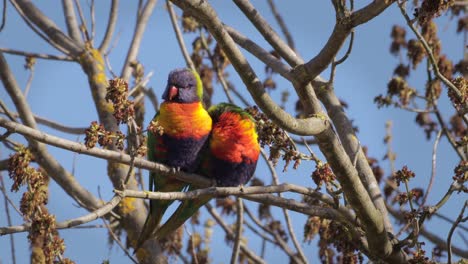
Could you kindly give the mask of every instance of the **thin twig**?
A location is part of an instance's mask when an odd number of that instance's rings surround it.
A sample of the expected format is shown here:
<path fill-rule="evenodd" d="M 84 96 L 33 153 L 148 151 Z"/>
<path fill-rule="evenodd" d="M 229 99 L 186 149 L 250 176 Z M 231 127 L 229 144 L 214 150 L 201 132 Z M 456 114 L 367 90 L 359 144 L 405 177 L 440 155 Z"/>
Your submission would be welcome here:
<path fill-rule="evenodd" d="M 10 1 L 22 18 L 25 22 L 34 32 L 37 36 L 41 37 L 44 41 L 48 43 L 55 48 L 65 54 L 69 54 L 68 53 L 67 49 L 63 47 L 58 43 L 43 33 L 31 22 L 29 18 L 23 11 L 15 0 Z"/>
<path fill-rule="evenodd" d="M 438 121 L 441 126 L 442 130 L 447 138 L 452 147 L 456 152 L 460 158 L 460 159 L 465 160 L 467 159 L 464 152 L 460 149 L 456 141 L 453 137 L 441 113 L 438 108 L 437 104 L 434 103 L 433 108 L 434 108 L 434 112 Z"/>
<path fill-rule="evenodd" d="M 148 0 L 144 7 L 140 11 L 139 7 L 138 14 L 136 24 L 131 43 L 129 48 L 127 54 L 120 76 L 123 80 L 129 80 L 131 73 L 131 68 L 130 66 L 131 62 L 135 61 L 137 57 L 142 39 L 149 19 L 152 13 L 157 1 L 155 0 Z"/>
<path fill-rule="evenodd" d="M 234 237 L 234 233 L 229 227 L 223 220 L 219 214 L 217 213 L 216 209 L 212 207 L 208 202 L 205 206 L 206 207 L 208 211 L 215 220 L 222 228 L 228 236 L 228 237 L 232 238 Z M 263 259 L 259 257 L 253 252 L 241 241 L 240 244 L 240 250 L 242 250 L 249 259 L 250 259 L 255 263 L 260 264 L 264 264 L 266 263 Z"/>
<path fill-rule="evenodd" d="M 121 242 L 119 238 L 113 231 L 111 227 L 104 218 L 101 218 L 106 228 L 113 239 L 119 246 L 130 259 L 133 263 L 138 264 L 139 264 L 137 260 L 134 259 L 133 254 L 132 254 L 128 251 L 126 246 Z M 102 199 L 102 198 L 99 186 L 98 185 L 98 190 L 99 198 Z M 131 168 L 130 169 L 131 171 Z"/>
<path fill-rule="evenodd" d="M 284 35 L 289 46 L 294 50 L 295 48 L 294 41 L 291 34 L 286 25 L 282 17 L 277 10 L 275 3 L 274 4 L 273 0 L 268 0 L 268 3 L 273 14 L 281 30 Z"/>
<path fill-rule="evenodd" d="M 8 226 L 12 226 L 12 222 L 9 208 L 9 204 L 8 204 L 10 200 L 6 193 L 5 185 L 4 182 L 3 177 L 4 176 L 0 175 L 0 189 L 5 199 L 4 200 L 5 213 L 7 218 L 7 222 Z M 11 234 L 9 235 L 10 239 L 10 243 L 12 259 L 12 263 L 15 264 L 16 264 L 16 255 L 14 238 L 13 234 Z"/>
<path fill-rule="evenodd" d="M 241 240 L 242 236 L 242 230 L 244 209 L 242 198 L 237 198 L 237 212 L 236 229 L 232 254 L 230 263 L 233 264 L 237 264 L 238 262 L 240 247 Z"/>
<path fill-rule="evenodd" d="M 84 134 L 86 129 L 89 127 L 72 127 L 66 126 L 57 122 L 49 120 L 45 118 L 35 115 L 34 114 L 34 118 L 39 124 L 44 125 L 62 132 L 71 134 L 80 135 Z M 9 117 L 13 117 L 12 121 L 16 121 L 16 118 L 20 117 L 18 113 L 9 112 Z M 5 112 L 5 110 L 1 111 L 0 109 L 0 114 L 6 114 L 8 117 L 8 113 Z M 2 102 L 0 99 L 0 107 Z"/>
<path fill-rule="evenodd" d="M 468 205 L 468 201 L 465 201 L 460 213 L 456 220 L 452 226 L 450 230 L 447 238 L 448 258 L 448 264 L 451 264 L 452 262 L 452 248 L 451 244 L 452 236 L 457 226 L 460 222 L 464 222 L 468 220 L 468 217 L 463 218 L 465 210 Z"/>
<path fill-rule="evenodd" d="M 16 120 L 14 115 L 15 114 L 10 111 L 9 110 L 6 105 L 3 101 L 4 100 L 0 100 L 0 108 L 4 109 L 3 110 L 3 114 L 4 112 L 11 121 L 16 121 Z"/>
<path fill-rule="evenodd" d="M 426 192 L 422 200 L 420 207 L 423 207 L 425 204 L 427 200 L 429 194 L 431 190 L 432 189 L 436 174 L 436 163 L 437 153 L 437 149 L 442 133 L 443 130 L 439 130 L 436 136 L 433 147 L 432 157 L 431 176 Z"/>
<path fill-rule="evenodd" d="M 239 8 L 257 29 L 273 48 L 277 51 L 279 55 L 283 58 L 291 65 L 296 65 L 300 63 L 297 55 L 294 51 L 273 29 L 266 20 L 262 17 L 260 13 L 249 1 L 245 0 L 234 0 L 235 3 Z"/>
<path fill-rule="evenodd" d="M 261 232 L 254 227 L 254 226 L 244 219 L 244 225 L 248 228 L 254 233 L 260 237 L 264 240 L 269 242 L 275 245 L 280 245 L 277 242 L 266 235 L 261 233 Z M 264 232 L 266 233 L 265 230 Z"/>
<path fill-rule="evenodd" d="M 207 53 L 213 67 L 217 75 L 217 77 L 221 84 L 227 98 L 230 103 L 234 103 L 234 102 L 231 95 L 230 94 L 228 85 L 226 81 L 220 68 L 220 66 L 214 58 L 213 54 L 212 54 L 210 49 L 205 38 L 202 28 L 200 28 L 200 37 L 203 47 Z"/>
<path fill-rule="evenodd" d="M 81 23 L 81 25 L 80 27 L 86 41 L 89 42 L 91 38 L 90 37 L 88 31 L 88 29 L 85 17 L 79 0 L 74 0 L 75 4 L 77 8 Z"/>
<path fill-rule="evenodd" d="M 406 11 L 405 1 L 401 1 L 397 1 L 400 10 L 408 25 L 414 33 L 423 46 L 427 54 L 433 68 L 434 73 L 438 79 L 442 81 L 449 89 L 453 91 L 458 99 L 463 103 L 463 99 L 460 91 L 452 82 L 442 75 L 438 67 L 438 63 L 429 45 L 420 32 L 416 29 Z M 463 113 L 460 115 L 464 117 Z M 465 118 L 464 119 L 466 122 Z"/>
<path fill-rule="evenodd" d="M 179 45 L 182 54 L 188 67 L 194 71 L 196 71 L 195 65 L 194 64 L 187 50 L 180 28 L 178 24 L 177 18 L 171 2 L 168 0 L 166 0 L 166 5 L 169 12 L 170 17 L 174 32 L 175 32 L 177 41 Z"/>
<path fill-rule="evenodd" d="M 112 230 L 105 219 L 102 219 L 103 222 L 109 233 L 113 239 L 119 246 L 124 252 L 131 261 L 136 264 L 140 264 L 139 263 L 127 249 L 127 247 L 121 242 L 119 238 Z"/>
<path fill-rule="evenodd" d="M 56 229 L 66 229 L 70 228 L 86 223 L 93 221 L 104 216 L 109 213 L 119 204 L 123 197 L 116 194 L 112 199 L 101 207 L 94 211 L 90 213 L 80 217 L 68 220 L 62 222 L 56 223 Z M 0 235 L 10 234 L 15 233 L 22 232 L 26 232 L 30 230 L 31 226 L 29 223 L 22 225 L 18 226 L 0 227 Z"/>
<path fill-rule="evenodd" d="M 274 241 L 276 241 L 278 246 L 284 251 L 286 255 L 288 255 L 292 260 L 293 258 L 295 263 L 299 263 L 299 258 L 298 260 L 296 255 L 295 257 L 295 252 L 290 248 L 285 240 L 276 232 L 272 230 L 268 227 L 264 226 L 258 218 L 254 216 L 252 212 L 247 208 L 245 208 L 245 211 L 247 215 L 254 223 L 264 231 L 269 234 L 273 237 Z"/>
<path fill-rule="evenodd" d="M 95 26 L 96 28 L 95 21 L 95 0 L 91 0 L 90 8 L 91 24 L 91 42 L 93 42 L 95 37 Z"/>
<path fill-rule="evenodd" d="M 2 15 L 2 21 L 0 27 L 0 32 L 3 31 L 4 28 L 6 24 L 6 17 L 7 13 L 6 0 L 3 0 Z"/>
<path fill-rule="evenodd" d="M 443 214 L 437 212 L 436 211 L 433 215 L 442 219 L 451 224 L 454 224 L 455 220 L 451 219 Z M 463 230 L 463 231 L 468 232 L 468 227 L 462 226 L 464 225 L 462 225 L 457 226 Z"/>
<path fill-rule="evenodd" d="M 64 56 L 39 53 L 28 52 L 24 51 L 15 50 L 13 49 L 0 47 L 0 51 L 10 54 L 15 55 L 27 57 L 32 57 L 36 58 L 52 60 L 67 61 L 75 61 L 69 56 Z"/>
<path fill-rule="evenodd" d="M 283 212 L 287 227 L 289 235 L 290 236 L 297 251 L 299 256 L 301 259 L 303 263 L 308 263 L 307 259 L 299 243 L 295 234 L 289 214 L 287 210 L 283 208 Z M 267 163 L 267 164 L 270 169 L 271 174 L 273 179 L 273 183 L 276 185 L 280 185 L 279 178 L 273 165 L 269 159 L 268 159 L 266 154 L 264 150 L 262 148 L 261 152 L 262 156 Z M 279 197 L 283 197 L 281 193 L 277 193 Z"/>
<path fill-rule="evenodd" d="M 354 39 L 355 32 L 356 31 L 352 30 L 350 35 L 350 39 L 348 48 L 344 56 L 340 59 L 336 61 L 333 61 L 330 75 L 329 82 L 331 85 L 334 81 L 334 78 L 336 69 L 336 65 L 337 66 L 345 61 L 349 56 L 352 50 Z"/>
<path fill-rule="evenodd" d="M 117 21 L 118 12 L 119 0 L 112 0 L 111 7 L 109 13 L 109 19 L 107 25 L 105 34 L 102 42 L 100 46 L 99 45 L 99 50 L 101 54 L 106 54 L 109 46 L 111 42 Z"/>
<path fill-rule="evenodd" d="M 33 66 L 35 65 L 31 66 L 29 70 L 30 70 L 30 72 L 24 91 L 24 96 L 26 99 L 28 95 L 32 84 L 32 81 L 34 77 L 35 67 Z"/>

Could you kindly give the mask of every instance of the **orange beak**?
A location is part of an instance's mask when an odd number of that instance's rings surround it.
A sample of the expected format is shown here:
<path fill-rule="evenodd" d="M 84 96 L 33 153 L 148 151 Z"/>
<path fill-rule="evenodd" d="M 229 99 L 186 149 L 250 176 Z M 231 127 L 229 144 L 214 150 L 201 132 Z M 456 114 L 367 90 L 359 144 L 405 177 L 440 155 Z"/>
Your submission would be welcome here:
<path fill-rule="evenodd" d="M 173 98 L 175 98 L 178 94 L 178 90 L 175 86 L 171 86 L 169 89 L 169 100 L 173 100 Z"/>

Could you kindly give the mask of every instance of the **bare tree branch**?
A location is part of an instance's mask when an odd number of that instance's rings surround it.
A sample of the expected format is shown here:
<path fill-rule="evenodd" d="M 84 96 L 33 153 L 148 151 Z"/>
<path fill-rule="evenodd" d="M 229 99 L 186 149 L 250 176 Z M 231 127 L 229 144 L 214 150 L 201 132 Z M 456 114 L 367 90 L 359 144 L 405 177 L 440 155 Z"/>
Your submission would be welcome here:
<path fill-rule="evenodd" d="M 64 12 L 66 25 L 67 25 L 68 34 L 75 42 L 80 43 L 82 42 L 81 34 L 77 20 L 72 0 L 62 0 L 62 4 Z"/>
<path fill-rule="evenodd" d="M 98 49 L 102 54 L 106 53 L 109 46 L 110 45 L 117 21 L 118 13 L 119 0 L 112 0 L 109 16 L 109 19 L 107 25 L 105 34 L 102 42 Z"/>
<path fill-rule="evenodd" d="M 146 4 L 143 8 L 140 15 L 138 15 L 135 28 L 134 33 L 131 44 L 126 57 L 125 62 L 122 69 L 120 77 L 125 80 L 129 80 L 131 71 L 130 63 L 136 60 L 139 50 L 142 38 L 150 17 L 156 4 L 157 0 L 148 0 Z"/>
<path fill-rule="evenodd" d="M 438 146 L 442 133 L 443 130 L 439 130 L 439 131 L 436 136 L 433 147 L 431 173 L 431 177 L 427 188 L 426 189 L 425 194 L 422 200 L 420 207 L 423 207 L 425 204 L 427 200 L 429 194 L 431 190 L 435 179 L 436 171 L 436 166 L 437 150 Z"/>
<path fill-rule="evenodd" d="M 294 41 L 289 30 L 288 29 L 281 15 L 277 10 L 276 6 L 273 0 L 268 0 L 268 3 L 272 12 L 286 39 L 288 44 L 291 48 L 293 51 L 295 48 Z"/>
<path fill-rule="evenodd" d="M 56 223 L 56 229 L 66 229 L 74 227 L 93 221 L 97 219 L 105 216 L 115 208 L 121 201 L 123 197 L 118 195 L 114 195 L 114 196 L 111 200 L 92 212 L 83 216 L 61 222 Z M 30 230 L 31 225 L 29 223 L 22 225 L 18 226 L 0 227 L 0 236 L 3 235 L 21 232 L 26 232 Z"/>
<path fill-rule="evenodd" d="M 0 51 L 4 52 L 5 53 L 16 55 L 28 57 L 32 57 L 36 58 L 53 60 L 66 61 L 73 61 L 72 57 L 66 56 L 53 55 L 49 54 L 37 53 L 23 51 L 15 50 L 7 48 L 1 48 L 0 46 Z"/>
<path fill-rule="evenodd" d="M 236 230 L 234 240 L 234 244 L 231 258 L 230 263 L 232 264 L 236 264 L 238 263 L 239 253 L 242 235 L 243 218 L 244 212 L 243 214 L 244 209 L 242 198 L 237 198 L 237 213 L 236 226 Z"/>
<path fill-rule="evenodd" d="M 274 238 L 274 240 L 278 245 L 290 258 L 294 260 L 295 263 L 302 263 L 300 259 L 296 256 L 295 257 L 295 252 L 289 247 L 287 243 L 278 233 L 273 231 L 267 227 L 263 225 L 259 219 L 255 217 L 251 211 L 246 208 L 245 212 L 246 212 L 253 222 L 263 230 L 269 234 Z"/>
<path fill-rule="evenodd" d="M 196 70 L 193 62 L 187 50 L 182 34 L 178 25 L 176 14 L 173 8 L 172 3 L 168 0 L 166 0 L 166 4 L 170 17 L 174 32 L 175 32 L 178 43 L 182 54 L 185 60 L 188 67 L 194 71 Z"/>
<path fill-rule="evenodd" d="M 7 219 L 7 223 L 10 227 L 12 224 L 11 216 L 10 214 L 8 200 L 9 202 L 9 197 L 8 199 L 7 195 L 4 183 L 3 177 L 0 172 L 0 189 L 3 194 L 4 198 L 4 202 L 5 212 Z M 10 234 L 10 242 L 12 262 L 14 264 L 16 264 L 16 256 L 15 245 L 14 236 Z"/>
<path fill-rule="evenodd" d="M 33 114 L 34 118 L 38 124 L 41 124 L 57 130 L 62 132 L 67 133 L 78 135 L 83 135 L 88 127 L 70 127 L 51 120 L 49 120 L 43 117 L 38 116 Z M 14 118 L 18 118 L 20 114 L 16 113 L 11 113 Z M 4 114 L 4 111 L 0 111 L 1 114 Z"/>
<path fill-rule="evenodd" d="M 452 226 L 450 230 L 447 238 L 448 258 L 448 264 L 451 264 L 452 258 L 452 247 L 451 242 L 453 233 L 460 222 L 464 222 L 468 220 L 468 217 L 464 217 L 464 213 L 466 208 L 468 205 L 468 201 L 465 201 L 465 202 L 456 220 Z"/>
<path fill-rule="evenodd" d="M 33 23 L 47 35 L 50 39 L 52 41 L 63 48 L 74 56 L 76 56 L 81 53 L 82 49 L 81 47 L 77 45 L 74 41 L 64 34 L 55 24 L 55 23 L 46 16 L 38 9 L 34 5 L 31 1 L 27 0 L 11 0 L 16 3 L 23 13 L 27 15 L 27 19 Z"/>
<path fill-rule="evenodd" d="M 213 217 L 221 226 L 225 232 L 230 238 L 234 238 L 234 233 L 224 222 L 221 217 L 217 212 L 215 208 L 214 208 L 208 203 L 204 206 L 206 207 L 208 211 Z M 244 242 L 240 242 L 240 248 L 248 258 L 249 258 L 255 263 L 260 264 L 264 264 L 266 263 L 263 259 L 259 257 L 246 246 Z"/>
<path fill-rule="evenodd" d="M 299 243 L 295 234 L 289 214 L 287 210 L 283 208 L 282 210 L 283 212 L 286 223 L 287 228 L 292 241 L 303 263 L 308 263 L 307 259 Z M 279 185 L 279 178 L 273 165 L 269 159 L 268 158 L 264 150 L 262 150 L 261 153 L 270 170 L 271 174 L 272 174 L 273 182 L 275 185 Z M 278 193 L 278 197 L 282 197 L 282 193 Z"/>
<path fill-rule="evenodd" d="M 285 59 L 289 64 L 294 66 L 301 63 L 301 60 L 290 46 L 282 40 L 282 39 L 273 29 L 248 0 L 234 0 L 235 3 L 252 23 L 268 42 L 278 53 L 281 57 Z"/>

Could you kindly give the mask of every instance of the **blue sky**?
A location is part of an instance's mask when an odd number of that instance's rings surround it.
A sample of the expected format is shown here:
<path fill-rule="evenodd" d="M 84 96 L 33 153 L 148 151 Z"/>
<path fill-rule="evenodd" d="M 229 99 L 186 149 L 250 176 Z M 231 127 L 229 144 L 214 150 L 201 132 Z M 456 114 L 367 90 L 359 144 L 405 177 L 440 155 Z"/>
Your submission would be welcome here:
<path fill-rule="evenodd" d="M 393 123 L 393 149 L 397 154 L 396 169 L 406 165 L 416 173 L 416 179 L 410 183 L 411 187 L 426 187 L 430 178 L 433 138 L 427 142 L 424 132 L 414 122 L 415 114 L 393 109 L 378 109 L 373 102 L 374 97 L 386 91 L 386 86 L 399 59 L 389 54 L 391 25 L 405 23 L 395 4 L 380 16 L 356 29 L 353 51 L 347 61 L 338 67 L 335 84 L 336 93 L 350 105 L 347 114 L 360 129 L 358 136 L 362 145 L 368 146 L 370 155 L 381 160 L 387 151 L 383 141 L 385 134 L 385 122 L 390 119 Z M 69 126 L 85 127 L 97 117 L 86 78 L 77 63 L 38 60 L 28 99 L 32 109 L 36 114 Z M 155 72 L 149 83 L 160 99 L 169 70 L 185 65 L 176 42 L 165 6 L 165 2 L 159 0 L 145 32 L 138 58 L 145 68 L 145 72 Z M 277 1 L 278 8 L 290 29 L 299 53 L 307 60 L 315 56 L 326 42 L 334 24 L 335 15 L 331 3 L 327 1 L 313 1 L 305 4 L 301 1 Z M 116 246 L 109 250 L 107 243 L 107 230 L 101 229 L 64 230 L 59 232 L 67 244 L 65 255 L 80 263 L 98 263 L 108 258 L 111 263 L 131 263 Z M 113 189 L 106 175 L 106 162 L 50 147 L 49 151 L 70 171 L 75 167 L 75 175 L 79 182 L 97 196 L 99 187 L 104 200 L 110 199 Z M 57 54 L 28 28 L 9 4 L 6 28 L 0 34 L 0 46 L 21 50 Z M 120 73 L 134 27 L 136 6 L 127 1 L 122 1 L 114 40 L 118 38 L 110 57 L 110 62 L 114 71 Z M 452 171 L 459 160 L 444 137 L 439 145 L 437 165 L 437 178 L 427 204 L 434 204 L 445 193 L 451 183 Z M 232 2 L 212 1 L 221 19 L 227 24 L 236 28 L 268 50 L 272 49 Z M 443 46 L 443 52 L 456 62 L 463 56 L 463 37 L 455 34 L 456 24 L 447 16 L 439 19 L 439 33 Z M 87 212 L 79 207 L 52 181 L 49 208 L 60 221 L 83 215 Z M 282 164 L 277 165 L 280 181 L 315 187 L 309 177 L 315 165 L 310 162 L 304 162 L 298 171 L 289 169 L 287 173 L 281 173 Z M 213 263 L 228 263 L 231 249 L 224 245 L 224 233 L 216 227 L 211 246 Z M 96 36 L 99 44 L 105 30 L 109 6 L 108 1 L 96 1 Z M 64 29 L 62 7 L 56 2 L 44 1 L 36 5 L 60 26 Z M 21 87 L 26 85 L 28 74 L 23 67 L 24 61 L 22 57 L 7 55 L 7 59 Z M 29 249 L 25 233 L 15 234 L 18 264 L 29 260 Z M 453 198 L 440 212 L 447 216 L 456 217 L 464 201 L 463 196 Z M 289 258 L 269 244 L 266 259 L 268 263 L 284 263 Z M 445 238 L 451 226 L 434 218 L 426 226 Z M 422 91 L 425 83 L 424 70 L 421 66 L 409 79 L 410 85 Z M 266 1 L 252 1 L 265 18 L 278 30 Z M 279 101 L 282 91 L 293 87 L 276 75 L 277 89 L 270 95 Z M 302 230 L 305 220 L 304 216 L 292 213 L 297 236 L 302 242 Z M 304 245 L 305 254 L 312 262 L 317 258 L 316 241 Z M 260 164 L 255 175 L 269 184 L 272 180 L 264 163 Z M 83 141 L 84 136 L 69 135 L 41 126 L 43 131 L 72 140 Z M 449 108 L 444 87 L 440 107 L 447 119 L 453 114 L 453 109 Z M 262 80 L 264 76 L 264 65 L 244 52 Z M 227 100 L 220 86 L 215 84 L 214 103 Z M 260 241 L 249 234 L 247 243 L 251 249 L 259 251 Z M 239 90 L 246 91 L 238 76 L 231 70 L 230 78 Z M 1 250 L 0 263 L 10 263 L 11 259 L 9 250 Z M 13 111 L 14 107 L 5 90 L 0 88 L 0 96 Z M 291 96 L 286 109 L 292 114 L 297 96 Z M 5 236 L 0 238 L 0 248 L 9 249 L 9 239 Z M 20 224 L 23 220 L 12 210 L 13 224 Z M 150 120 L 153 115 L 148 101 L 146 120 Z M 0 226 L 7 226 L 6 217 L 0 213 Z M 389 171 L 388 161 L 380 161 L 388 176 Z M 8 155 L 3 145 L 0 149 L 1 160 Z M 462 240 L 455 234 L 454 245 L 462 245 Z M 273 210 L 278 219 L 283 219 L 281 210 Z M 3 176 L 9 189 L 11 182 L 4 171 Z M 186 42 L 189 48 L 193 36 L 188 33 Z M 22 195 L 18 193 L 10 196 L 17 202 Z M 4 203 L 0 202 L 0 212 L 4 212 Z M 225 218 L 227 222 L 234 223 L 234 218 Z M 407 32 L 407 38 L 413 38 L 412 32 Z M 428 245 L 424 248 L 430 253 L 432 247 Z M 321 75 L 328 79 L 328 70 Z M 83 8 L 87 14 L 87 6 L 83 2 Z"/>

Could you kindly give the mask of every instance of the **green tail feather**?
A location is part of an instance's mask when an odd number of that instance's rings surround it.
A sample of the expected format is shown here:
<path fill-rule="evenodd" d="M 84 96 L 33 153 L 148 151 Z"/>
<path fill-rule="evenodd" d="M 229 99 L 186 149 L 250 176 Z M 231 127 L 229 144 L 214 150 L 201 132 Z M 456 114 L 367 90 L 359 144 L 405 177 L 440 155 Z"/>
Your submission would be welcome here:
<path fill-rule="evenodd" d="M 148 240 L 155 237 L 155 232 L 160 224 L 164 214 L 167 209 L 173 202 L 172 200 L 150 200 L 150 210 L 143 227 L 134 251 L 134 253 Z M 150 177 L 149 187 L 150 191 L 162 191 L 164 192 L 181 191 L 186 187 L 186 183 L 178 181 L 168 181 L 166 178 L 160 177 L 151 172 Z"/>
<path fill-rule="evenodd" d="M 182 202 L 176 210 L 166 222 L 156 231 L 155 236 L 158 240 L 164 238 L 176 230 L 183 225 L 185 221 L 195 214 L 199 208 L 208 202 L 212 197 L 210 196 L 202 196 L 195 199 L 186 200 L 182 201 Z M 197 189 L 191 186 L 187 190 L 190 191 Z"/>

